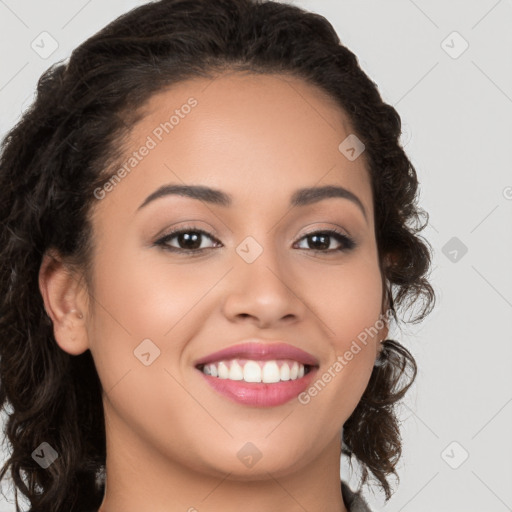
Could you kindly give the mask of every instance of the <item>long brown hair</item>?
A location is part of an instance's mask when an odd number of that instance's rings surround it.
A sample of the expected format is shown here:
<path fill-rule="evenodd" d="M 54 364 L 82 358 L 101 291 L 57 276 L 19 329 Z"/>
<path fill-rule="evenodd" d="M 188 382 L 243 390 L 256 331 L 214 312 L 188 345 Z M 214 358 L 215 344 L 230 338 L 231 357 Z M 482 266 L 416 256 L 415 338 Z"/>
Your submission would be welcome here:
<path fill-rule="evenodd" d="M 28 498 L 35 512 L 83 511 L 100 505 L 104 494 L 99 476 L 106 462 L 105 432 L 100 383 L 90 351 L 74 357 L 59 349 L 38 288 L 38 274 L 43 253 L 51 248 L 83 269 L 91 269 L 91 224 L 89 216 L 96 188 L 108 180 L 120 154 L 120 143 L 138 118 L 138 107 L 162 88 L 195 76 L 212 76 L 225 70 L 247 70 L 259 73 L 289 73 L 321 88 L 348 114 L 357 137 L 366 145 L 365 156 L 372 184 L 378 249 L 387 300 L 398 323 L 396 308 L 408 309 L 413 303 L 422 305 L 414 322 L 422 320 L 433 308 L 435 296 L 426 276 L 431 260 L 429 245 L 418 234 L 425 225 L 420 222 L 424 212 L 416 204 L 418 183 L 416 172 L 400 145 L 401 121 L 396 109 L 382 101 L 376 86 L 361 69 L 354 54 L 341 43 L 331 24 L 323 17 L 283 3 L 259 0 L 161 0 L 144 5 L 124 14 L 75 49 L 68 62 L 54 65 L 40 77 L 35 102 L 2 142 L 0 162 L 0 403 L 9 414 L 5 432 L 13 451 L 0 472 L 0 482 L 9 468 L 15 485 L 17 512 L 19 491 Z M 394 406 L 413 382 L 417 368 L 413 356 L 396 341 L 387 340 L 382 354 L 383 364 L 376 366 L 364 395 L 343 429 L 344 451 L 363 465 L 363 484 L 370 471 L 390 498 L 391 492 L 387 477 L 396 473 L 395 466 L 402 450 Z M 44 470 L 31 455 L 45 441 L 60 454 L 51 466 Z"/>

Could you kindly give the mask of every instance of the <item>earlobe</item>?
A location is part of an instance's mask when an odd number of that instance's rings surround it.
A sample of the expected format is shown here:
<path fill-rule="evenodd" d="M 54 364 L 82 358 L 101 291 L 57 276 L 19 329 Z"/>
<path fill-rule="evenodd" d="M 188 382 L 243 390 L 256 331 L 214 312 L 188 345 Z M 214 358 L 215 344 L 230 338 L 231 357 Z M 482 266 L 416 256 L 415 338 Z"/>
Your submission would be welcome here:
<path fill-rule="evenodd" d="M 54 251 L 44 253 L 39 273 L 39 286 L 46 312 L 52 321 L 55 339 L 60 348 L 71 355 L 78 355 L 84 352 L 89 348 L 87 332 L 85 321 L 85 313 L 87 305 L 84 299 L 84 290 L 77 277 Z"/>

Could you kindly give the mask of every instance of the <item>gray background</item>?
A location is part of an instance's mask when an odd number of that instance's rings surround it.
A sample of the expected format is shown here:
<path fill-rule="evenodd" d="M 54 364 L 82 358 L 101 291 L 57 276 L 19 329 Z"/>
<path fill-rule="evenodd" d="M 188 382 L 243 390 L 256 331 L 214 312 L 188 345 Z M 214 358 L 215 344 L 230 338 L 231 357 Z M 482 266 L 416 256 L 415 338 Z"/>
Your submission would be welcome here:
<path fill-rule="evenodd" d="M 415 512 L 474 511 L 498 512 L 512 510 L 512 399 L 511 344 L 512 310 L 512 169 L 512 0 L 465 1 L 419 0 L 305 0 L 290 2 L 326 16 L 335 27 L 341 39 L 358 57 L 361 65 L 378 86 L 384 98 L 398 110 L 403 120 L 403 143 L 418 172 L 421 184 L 420 203 L 430 214 L 430 223 L 423 233 L 435 250 L 432 280 L 438 295 L 437 308 L 422 325 L 408 327 L 395 336 L 414 354 L 420 370 L 417 381 L 400 409 L 404 450 L 399 466 L 400 486 L 386 506 L 377 488 L 365 495 L 376 510 Z M 0 136 L 5 134 L 31 100 L 38 77 L 51 63 L 67 57 L 72 49 L 118 15 L 143 2 L 115 0 L 72 0 L 66 1 L 0 0 Z M 0 496 L 0 512 L 14 512 L 9 485 L 2 484 L 10 503 Z M 50 38 L 39 35 L 46 30 L 59 46 L 50 56 L 41 56 L 31 46 L 32 42 L 39 52 L 52 50 Z M 357 470 L 349 480 L 355 486 Z"/>

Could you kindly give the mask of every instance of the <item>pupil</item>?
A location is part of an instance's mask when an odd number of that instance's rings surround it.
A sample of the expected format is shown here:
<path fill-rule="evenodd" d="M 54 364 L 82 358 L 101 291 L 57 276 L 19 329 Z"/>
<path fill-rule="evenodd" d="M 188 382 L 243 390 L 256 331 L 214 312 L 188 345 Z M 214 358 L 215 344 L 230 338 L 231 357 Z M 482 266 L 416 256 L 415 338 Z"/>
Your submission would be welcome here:
<path fill-rule="evenodd" d="M 185 242 L 185 244 L 188 248 L 194 249 L 200 247 L 200 237 L 199 233 L 191 232 L 195 234 L 191 235 L 189 233 L 185 233 L 180 235 L 180 241 L 181 241 L 189 242 L 188 246 Z M 191 239 L 194 242 L 191 247 L 190 243 Z"/>
<path fill-rule="evenodd" d="M 318 240 L 320 238 L 326 240 L 324 239 L 328 238 L 328 235 L 322 234 L 321 235 L 315 234 L 317 235 L 312 235 L 311 238 L 314 241 Z M 325 243 L 321 244 L 320 243 L 321 247 L 315 247 L 316 249 L 323 248 L 325 249 L 329 247 L 329 243 L 327 242 L 328 243 L 323 242 Z"/>

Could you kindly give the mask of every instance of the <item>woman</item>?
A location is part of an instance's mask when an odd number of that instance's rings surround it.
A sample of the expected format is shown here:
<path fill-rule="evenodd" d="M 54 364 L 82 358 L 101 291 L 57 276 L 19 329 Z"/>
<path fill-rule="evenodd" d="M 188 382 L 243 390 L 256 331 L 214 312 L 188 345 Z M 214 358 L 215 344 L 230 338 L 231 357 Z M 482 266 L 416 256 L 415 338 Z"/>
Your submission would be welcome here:
<path fill-rule="evenodd" d="M 0 173 L 1 404 L 11 406 L 5 433 L 13 447 L 0 478 L 10 469 L 16 488 L 28 498 L 34 512 L 87 511 L 264 510 L 369 511 L 362 496 L 340 481 L 340 453 L 361 464 L 361 486 L 371 475 L 391 498 L 390 477 L 402 452 L 394 406 L 414 381 L 417 366 L 410 352 L 387 336 L 392 321 L 399 322 L 396 307 L 422 303 L 417 322 L 433 309 L 434 293 L 426 277 L 431 259 L 428 245 L 420 236 L 416 172 L 399 144 L 401 121 L 324 18 L 290 5 L 252 0 L 162 0 L 132 9 L 78 47 L 68 62 L 54 66 L 40 78 L 36 101 L 3 142 Z"/>

